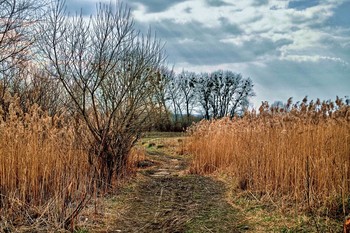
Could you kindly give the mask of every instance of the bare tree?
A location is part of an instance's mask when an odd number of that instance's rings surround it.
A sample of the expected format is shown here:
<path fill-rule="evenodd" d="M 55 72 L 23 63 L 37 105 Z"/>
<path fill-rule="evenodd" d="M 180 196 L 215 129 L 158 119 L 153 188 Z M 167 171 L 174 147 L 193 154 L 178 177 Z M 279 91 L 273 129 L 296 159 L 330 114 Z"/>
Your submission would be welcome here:
<path fill-rule="evenodd" d="M 33 26 L 37 21 L 39 16 L 38 11 L 42 5 L 39 1 L 31 0 L 0 0 L 0 75 L 3 76 L 6 71 L 14 67 L 14 66 L 27 60 L 30 55 L 29 48 L 34 43 Z"/>
<path fill-rule="evenodd" d="M 210 119 L 210 112 L 211 108 L 210 103 L 211 95 L 213 84 L 212 80 L 208 77 L 210 77 L 208 73 L 203 73 L 199 75 L 198 74 L 196 85 L 196 94 L 200 104 L 204 112 L 204 118 L 208 120 Z"/>
<path fill-rule="evenodd" d="M 165 66 L 159 68 L 159 70 L 157 74 L 157 79 L 155 87 L 156 87 L 155 102 L 158 103 L 155 107 L 156 107 L 158 113 L 156 117 L 157 117 L 155 124 L 153 128 L 157 130 L 169 130 L 171 127 L 171 112 L 170 112 L 167 104 L 169 100 L 168 92 L 169 90 L 168 89 L 169 85 L 172 80 L 174 75 L 174 71 L 169 69 Z"/>
<path fill-rule="evenodd" d="M 178 117 L 184 115 L 182 114 L 181 103 L 181 96 L 180 89 L 175 73 L 172 72 L 167 76 L 169 80 L 167 83 L 166 88 L 166 96 L 168 108 L 173 112 L 174 118 L 175 119 L 173 119 L 175 123 L 179 121 Z"/>
<path fill-rule="evenodd" d="M 253 90 L 253 85 L 254 87 L 252 80 L 249 78 L 245 79 L 242 79 L 242 80 L 237 89 L 237 90 L 236 94 L 232 97 L 230 104 L 230 108 L 229 112 L 231 118 L 235 116 L 237 114 L 241 114 L 247 110 L 249 103 L 249 98 L 255 96 L 255 92 Z"/>
<path fill-rule="evenodd" d="M 4 117 L 6 118 L 9 105 L 4 100 L 5 93 L 8 92 L 12 95 L 18 95 L 23 98 L 23 88 L 25 87 L 26 75 L 28 72 L 28 62 L 32 57 L 32 45 L 34 42 L 34 28 L 40 16 L 39 11 L 41 9 L 42 5 L 40 1 L 32 0 L 0 0 L 0 106 L 4 111 Z"/>
<path fill-rule="evenodd" d="M 42 110 L 46 112 L 51 116 L 52 116 L 59 112 L 63 109 L 69 109 L 67 104 L 68 100 L 67 95 L 65 95 L 64 90 L 58 79 L 54 79 L 48 75 L 45 71 L 37 67 L 36 63 L 35 65 L 28 67 L 26 71 L 20 76 L 19 81 L 19 85 L 15 85 L 15 93 L 18 93 L 20 99 L 20 103 L 23 111 L 26 113 L 33 104 L 38 104 Z"/>
<path fill-rule="evenodd" d="M 114 174 L 122 175 L 126 165 L 128 153 L 144 128 L 148 127 L 147 123 L 154 112 L 154 95 L 157 89 L 158 69 L 163 61 L 162 44 L 156 39 L 151 37 L 150 31 L 147 35 L 142 35 L 134 29 L 134 24 L 128 7 L 120 3 L 115 6 L 111 4 L 98 4 L 96 15 L 86 19 L 81 15 L 69 18 L 65 11 L 65 5 L 63 1 L 58 1 L 51 8 L 47 21 L 41 28 L 41 49 L 47 60 L 46 66 L 51 75 L 60 80 L 75 106 L 77 112 L 85 122 L 93 138 L 90 149 L 91 153 L 89 160 L 94 165 L 97 161 L 96 170 L 100 178 L 109 185 Z"/>
<path fill-rule="evenodd" d="M 243 78 L 241 74 L 238 74 L 231 71 L 225 71 L 219 70 L 211 73 L 207 73 L 195 74 L 197 73 L 183 71 L 177 75 L 173 75 L 168 83 L 167 91 L 168 95 L 168 105 L 175 115 L 175 122 L 177 122 L 177 116 L 179 115 L 185 124 L 184 126 L 188 126 L 191 122 L 190 121 L 193 111 L 201 111 L 205 119 L 216 118 L 221 118 L 227 116 L 234 117 L 234 115 L 243 113 L 248 106 L 250 97 L 255 95 L 253 89 L 253 84 L 250 78 Z"/>
<path fill-rule="evenodd" d="M 252 81 L 248 78 L 243 78 L 241 74 L 237 74 L 231 71 L 226 71 L 218 70 L 209 74 L 203 73 L 199 75 L 195 84 L 195 92 L 206 119 L 215 118 L 221 118 L 227 116 L 233 117 L 236 114 L 245 110 L 249 103 L 249 97 L 254 96 Z"/>
<path fill-rule="evenodd" d="M 180 96 L 183 97 L 179 100 L 178 100 L 180 104 L 184 110 L 186 114 L 186 123 L 188 126 L 191 122 L 190 121 L 190 116 L 191 116 L 195 101 L 196 96 L 195 93 L 196 75 L 197 74 L 193 72 L 183 71 L 179 74 L 178 73 L 177 81 L 179 88 Z"/>
<path fill-rule="evenodd" d="M 221 118 L 227 116 L 233 117 L 237 112 L 242 110 L 247 105 L 249 97 L 254 95 L 252 88 L 253 87 L 252 82 L 248 77 L 248 79 L 244 79 L 241 74 L 237 74 L 231 71 L 225 71 L 219 70 L 211 73 L 209 79 L 212 84 L 211 87 L 211 94 L 209 100 L 211 106 L 213 118 Z"/>

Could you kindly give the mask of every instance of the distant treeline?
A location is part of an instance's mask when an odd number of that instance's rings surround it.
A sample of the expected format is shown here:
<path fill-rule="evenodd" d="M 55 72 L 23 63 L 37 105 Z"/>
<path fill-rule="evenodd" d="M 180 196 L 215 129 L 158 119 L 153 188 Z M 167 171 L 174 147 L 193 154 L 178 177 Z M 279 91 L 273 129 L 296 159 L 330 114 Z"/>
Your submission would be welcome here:
<path fill-rule="evenodd" d="M 228 116 L 232 117 L 236 115 L 240 115 L 248 108 L 249 102 L 249 98 L 255 95 L 253 88 L 253 81 L 249 78 L 244 78 L 241 74 L 230 71 L 219 70 L 209 73 L 199 73 L 184 71 L 178 74 L 168 70 L 163 69 L 162 73 L 163 91 L 159 93 L 159 97 L 170 117 L 167 122 L 172 124 L 169 126 L 161 125 L 161 127 L 177 129 L 187 127 L 194 121 L 201 119 L 216 119 Z"/>

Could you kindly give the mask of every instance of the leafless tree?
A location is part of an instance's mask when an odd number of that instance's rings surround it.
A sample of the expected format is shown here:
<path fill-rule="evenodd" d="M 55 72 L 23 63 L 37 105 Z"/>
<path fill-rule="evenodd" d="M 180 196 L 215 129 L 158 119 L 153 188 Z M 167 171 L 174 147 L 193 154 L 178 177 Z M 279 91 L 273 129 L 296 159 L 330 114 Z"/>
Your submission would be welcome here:
<path fill-rule="evenodd" d="M 45 64 L 50 74 L 60 80 L 74 105 L 78 114 L 86 124 L 93 138 L 90 149 L 91 155 L 89 160 L 92 164 L 96 164 L 96 170 L 100 178 L 108 184 L 110 184 L 114 174 L 122 175 L 126 165 L 128 153 L 143 129 L 148 127 L 147 123 L 154 112 L 154 96 L 157 89 L 158 70 L 164 59 L 162 44 L 150 34 L 143 35 L 134 29 L 134 25 L 129 8 L 121 3 L 113 4 L 98 4 L 96 15 L 87 19 L 80 15 L 68 18 L 63 1 L 59 1 L 52 5 L 45 24 L 41 26 L 41 50 L 46 59 Z"/>
<path fill-rule="evenodd" d="M 168 107 L 167 103 L 169 99 L 168 94 L 168 87 L 174 76 L 174 71 L 165 66 L 164 66 L 159 69 L 159 71 L 157 74 L 157 79 L 155 87 L 156 87 L 155 102 L 159 104 L 156 106 L 158 111 L 157 118 L 154 125 L 153 129 L 158 130 L 171 130 L 171 113 L 169 108 Z"/>
<path fill-rule="evenodd" d="M 27 60 L 30 55 L 29 48 L 34 43 L 33 26 L 38 20 L 39 15 L 40 15 L 38 10 L 42 5 L 39 1 L 31 0 L 0 0 L 0 75 L 3 76 L 5 72 L 14 66 Z"/>
<path fill-rule="evenodd" d="M 40 0 L 0 0 L 0 106 L 5 112 L 5 119 L 8 106 L 4 100 L 5 93 L 8 92 L 13 95 L 15 94 L 20 95 L 24 94 L 16 91 L 22 90 L 25 77 L 27 71 L 28 61 L 32 56 L 32 45 L 35 41 L 34 36 L 34 27 L 38 21 L 40 16 L 40 10 L 43 5 Z"/>
<path fill-rule="evenodd" d="M 209 102 L 212 112 L 212 118 L 221 118 L 227 116 L 234 117 L 235 114 L 243 112 L 247 106 L 249 102 L 248 101 L 249 98 L 255 95 L 253 91 L 253 84 L 250 78 L 245 78 L 240 74 L 235 73 L 231 71 L 225 71 L 219 70 L 211 73 L 209 77 L 208 81 L 211 87 L 211 91 L 210 95 Z M 199 88 L 203 88 L 202 86 Z"/>
<path fill-rule="evenodd" d="M 204 113 L 204 118 L 209 121 L 210 117 L 211 113 L 210 114 L 211 107 L 210 105 L 212 93 L 213 83 L 210 78 L 210 75 L 207 73 L 202 73 L 197 77 L 196 88 L 196 94 L 198 98 L 198 101 L 200 104 Z"/>
<path fill-rule="evenodd" d="M 168 108 L 171 110 L 174 116 L 174 122 L 177 123 L 179 119 L 178 118 L 184 114 L 182 114 L 181 103 L 181 99 L 180 86 L 177 80 L 175 73 L 172 72 L 167 76 L 169 81 L 167 82 L 166 89 L 166 96 Z"/>
<path fill-rule="evenodd" d="M 20 104 L 24 112 L 27 112 L 32 104 L 37 104 L 42 110 L 46 112 L 51 116 L 53 116 L 59 112 L 64 109 L 68 109 L 67 103 L 68 99 L 64 92 L 63 88 L 59 81 L 54 79 L 48 75 L 45 71 L 41 69 L 35 64 L 28 67 L 21 73 L 19 77 L 14 79 L 15 80 L 13 88 L 13 92 L 17 94 L 20 100 Z"/>
<path fill-rule="evenodd" d="M 182 103 L 183 107 L 181 107 L 185 110 L 186 116 L 186 123 L 188 126 L 191 122 L 190 123 L 190 118 L 195 102 L 196 98 L 195 91 L 196 73 L 193 72 L 183 71 L 178 75 L 178 82 L 179 88 L 182 98 Z"/>
<path fill-rule="evenodd" d="M 238 114 L 242 114 L 247 108 L 249 103 L 249 98 L 255 95 L 253 88 L 253 84 L 250 78 L 243 78 L 241 74 L 238 74 L 231 71 L 225 71 L 220 70 L 209 73 L 204 73 L 198 74 L 184 71 L 179 74 L 174 76 L 169 83 L 168 88 L 169 103 L 168 105 L 177 117 L 178 114 L 182 116 L 184 111 L 186 114 L 186 120 L 185 122 L 187 126 L 191 123 L 190 118 L 193 110 L 202 112 L 205 119 L 216 118 L 220 118 L 228 116 L 233 117 Z"/>

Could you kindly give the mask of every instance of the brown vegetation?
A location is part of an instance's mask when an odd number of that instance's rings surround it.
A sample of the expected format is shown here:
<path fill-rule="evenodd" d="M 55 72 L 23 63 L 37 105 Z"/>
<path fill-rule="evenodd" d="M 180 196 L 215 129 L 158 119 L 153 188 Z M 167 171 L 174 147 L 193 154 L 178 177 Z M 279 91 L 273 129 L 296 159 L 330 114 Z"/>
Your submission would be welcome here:
<path fill-rule="evenodd" d="M 153 126 L 153 116 L 157 114 L 159 104 L 155 97 L 161 76 L 159 69 L 165 60 L 162 43 L 149 32 L 145 35 L 135 30 L 130 8 L 122 3 L 112 4 L 99 4 L 96 9 L 97 13 L 87 22 L 82 14 L 72 18 L 67 15 L 65 1 L 58 0 L 51 5 L 48 15 L 40 26 L 40 36 L 38 45 L 46 63 L 46 70 L 49 76 L 58 79 L 69 97 L 74 113 L 79 116 L 91 136 L 90 151 L 90 162 L 96 166 L 98 171 L 99 187 L 108 188 L 115 176 L 122 177 L 127 165 L 127 159 L 129 152 L 140 136 L 143 130 Z"/>
<path fill-rule="evenodd" d="M 50 225 L 55 228 L 73 228 L 75 219 L 87 202 L 101 190 L 96 189 L 96 172 L 89 162 L 88 149 L 89 141 L 88 130 L 77 120 L 63 113 L 55 115 L 51 117 L 37 105 L 30 106 L 27 114 L 20 107 L 19 98 L 6 93 L 4 101 L 9 107 L 5 118 L 5 112 L 0 106 L 0 230 L 27 225 L 33 227 Z M 144 150 L 140 148 L 133 148 L 128 157 L 126 172 L 132 172 L 139 161 L 144 159 Z"/>
<path fill-rule="evenodd" d="M 36 105 L 31 106 L 28 113 L 23 113 L 20 107 L 18 98 L 7 95 L 5 101 L 9 106 L 9 112 L 5 118 L 4 111 L 0 108 L 0 203 L 1 221 L 10 225 L 35 223 L 40 224 L 44 222 L 63 224 L 74 212 L 81 201 L 86 201 L 86 196 L 91 193 L 92 175 L 87 159 L 88 158 L 73 123 L 65 119 L 64 114 L 50 117 Z"/>
<path fill-rule="evenodd" d="M 349 210 L 350 184 L 350 107 L 344 104 L 341 99 L 337 99 L 335 103 L 329 101 L 322 103 L 318 100 L 307 104 L 306 97 L 302 103 L 292 106 L 291 98 L 284 108 L 270 108 L 266 102 L 259 108 L 260 114 L 253 112 L 248 113 L 242 118 L 203 121 L 191 128 L 191 135 L 188 148 L 194 154 L 193 163 L 191 168 L 193 173 L 207 174 L 216 171 L 224 171 L 237 179 L 237 186 L 244 190 L 249 190 L 258 194 L 281 198 L 289 203 L 297 203 L 299 207 L 305 207 L 309 210 L 314 207 L 323 207 L 319 209 L 324 214 L 331 216 L 347 214 Z"/>
<path fill-rule="evenodd" d="M 131 172 L 144 152 L 133 147 L 143 131 L 152 127 L 163 109 L 154 97 L 159 89 L 160 67 L 164 61 L 162 43 L 149 32 L 145 36 L 135 29 L 130 9 L 122 3 L 96 5 L 97 13 L 87 22 L 83 16 L 70 17 L 66 11 L 65 1 L 58 0 L 50 3 L 44 1 L 40 4 L 33 0 L 7 1 L 0 1 L 0 169 L 0 231 L 7 231 L 8 227 L 19 225 L 50 225 L 72 229 L 76 218 L 91 198 L 111 190 L 123 178 Z"/>

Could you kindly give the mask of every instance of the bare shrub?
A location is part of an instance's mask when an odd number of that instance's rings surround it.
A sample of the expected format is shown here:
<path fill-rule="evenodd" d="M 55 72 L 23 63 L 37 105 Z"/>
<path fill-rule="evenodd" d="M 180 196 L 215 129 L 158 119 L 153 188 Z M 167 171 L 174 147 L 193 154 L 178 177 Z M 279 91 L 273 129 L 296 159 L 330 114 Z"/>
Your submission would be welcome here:
<path fill-rule="evenodd" d="M 140 136 L 141 130 L 148 129 L 152 124 L 152 120 L 158 106 L 155 100 L 155 95 L 158 89 L 160 74 L 158 70 L 164 59 L 161 44 L 158 40 L 152 37 L 150 33 L 142 35 L 134 29 L 134 25 L 129 8 L 122 4 L 98 4 L 97 13 L 88 20 L 84 19 L 83 15 L 69 18 L 65 11 L 64 1 L 57 1 L 51 7 L 46 20 L 42 25 L 40 44 L 43 55 L 46 59 L 45 64 L 50 75 L 60 80 L 74 107 L 74 111 L 89 130 L 92 140 L 89 144 L 90 148 L 89 161 L 91 165 L 95 167 L 96 175 L 99 187 L 109 188 L 114 178 L 123 176 L 127 169 L 127 157 L 132 147 Z"/>

